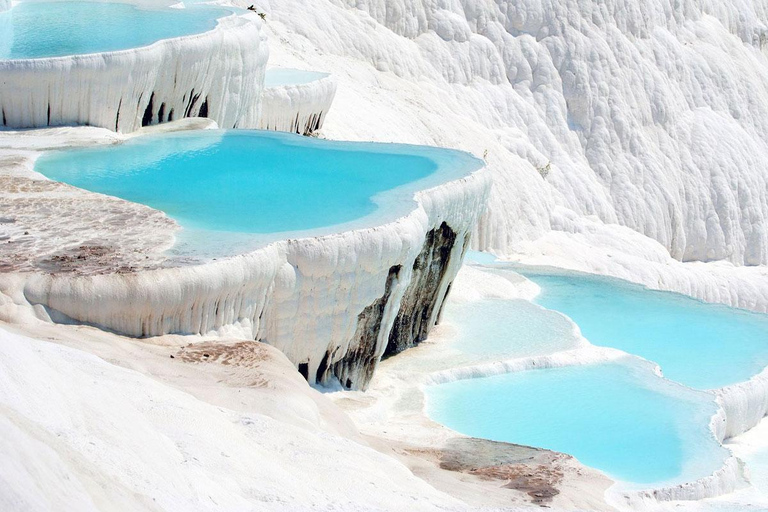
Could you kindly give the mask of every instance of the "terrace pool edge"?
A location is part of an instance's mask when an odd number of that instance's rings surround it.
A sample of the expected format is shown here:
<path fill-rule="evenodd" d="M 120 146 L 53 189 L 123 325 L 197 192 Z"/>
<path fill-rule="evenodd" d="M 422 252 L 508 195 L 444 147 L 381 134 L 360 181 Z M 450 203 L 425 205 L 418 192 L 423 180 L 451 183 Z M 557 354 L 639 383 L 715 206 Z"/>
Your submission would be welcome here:
<path fill-rule="evenodd" d="M 467 380 L 497 376 L 506 374 L 596 365 L 624 361 L 640 368 L 644 367 L 650 376 L 654 373 L 655 364 L 639 357 L 616 349 L 587 344 L 581 347 L 545 355 L 508 359 L 435 371 L 414 377 L 406 372 L 400 378 L 409 382 L 422 397 L 422 407 L 420 412 L 423 416 L 460 436 L 466 436 L 435 420 L 427 411 L 427 387 L 459 380 Z M 613 483 L 605 495 L 609 503 L 620 509 L 637 507 L 648 502 L 659 502 L 697 500 L 717 497 L 732 492 L 740 487 L 744 481 L 743 467 L 739 460 L 731 454 L 722 461 L 722 465 L 710 474 L 690 481 L 644 485 L 618 481 L 591 466 L 586 466 L 607 476 Z M 713 437 L 720 445 L 726 438 L 727 411 L 712 392 L 692 389 L 658 375 L 654 377 L 665 381 L 661 386 L 678 387 L 684 392 L 703 395 L 710 394 L 716 409 L 707 426 Z M 441 350 L 440 344 L 432 344 L 426 349 L 433 352 Z M 431 353 L 423 352 L 419 357 L 427 357 Z"/>
<path fill-rule="evenodd" d="M 149 45 L 131 49 L 71 56 L 33 59 L 0 60 L 0 74 L 4 75 L 0 87 L 1 125 L 6 128 L 21 129 L 77 125 L 96 126 L 123 133 L 132 132 L 145 126 L 188 117 L 209 117 L 222 127 L 256 128 L 261 112 L 261 98 L 268 53 L 266 37 L 262 32 L 262 23 L 255 13 L 233 14 L 220 18 L 213 29 L 205 32 L 157 41 Z M 125 80 L 126 76 L 142 77 L 136 80 Z"/>
<path fill-rule="evenodd" d="M 292 84 L 283 84 L 265 87 L 262 99 L 262 114 L 258 125 L 259 129 L 282 131 L 307 135 L 311 135 L 321 129 L 335 96 L 337 88 L 337 82 L 333 75 L 323 73 L 315 79 L 307 82 Z"/>
<path fill-rule="evenodd" d="M 14 287 L 24 301 L 49 321 L 92 325 L 129 336 L 148 337 L 166 334 L 215 334 L 266 342 L 283 351 L 310 383 L 330 383 L 336 379 L 349 389 L 365 388 L 388 345 L 407 347 L 424 338 L 439 317 L 441 307 L 469 244 L 471 233 L 485 206 L 491 183 L 484 166 L 461 177 L 415 193 L 413 208 L 389 223 L 322 236 L 276 241 L 250 253 L 196 265 L 91 274 L 27 272 L 6 274 L 6 288 Z M 392 325 L 400 326 L 393 335 Z"/>
<path fill-rule="evenodd" d="M 714 395 L 724 414 L 722 425 L 718 425 L 716 436 L 722 440 L 727 440 L 744 433 L 756 426 L 768 415 L 768 365 L 758 372 L 745 379 L 716 388 L 702 389 Z M 517 267 L 527 271 L 573 275 L 582 275 L 595 279 L 622 282 L 632 286 L 638 286 L 653 292 L 671 293 L 695 300 L 724 307 L 739 309 L 752 313 L 765 314 L 764 311 L 747 309 L 738 304 L 734 305 L 720 302 L 710 302 L 676 290 L 668 290 L 651 287 L 643 283 L 632 282 L 618 277 L 571 269 L 564 269 L 543 265 L 529 265 L 513 262 L 511 268 Z M 674 382 L 679 382 L 672 379 L 668 379 Z M 643 357 L 633 354 L 636 357 Z"/>

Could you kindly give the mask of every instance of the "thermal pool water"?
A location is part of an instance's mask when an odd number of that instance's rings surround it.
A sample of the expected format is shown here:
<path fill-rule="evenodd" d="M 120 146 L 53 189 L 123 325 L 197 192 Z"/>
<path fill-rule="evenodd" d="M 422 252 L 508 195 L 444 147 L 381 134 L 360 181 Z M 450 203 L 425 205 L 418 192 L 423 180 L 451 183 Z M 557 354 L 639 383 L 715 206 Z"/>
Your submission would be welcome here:
<path fill-rule="evenodd" d="M 176 220 L 184 228 L 180 239 L 195 250 L 233 241 L 251 240 L 261 243 L 290 236 L 327 234 L 345 229 L 376 225 L 409 213 L 415 204 L 413 197 L 416 192 L 469 174 L 482 166 L 482 162 L 466 153 L 438 148 L 392 144 L 337 142 L 266 131 L 205 130 L 139 137 L 119 145 L 51 152 L 44 155 L 36 162 L 35 170 L 51 179 L 89 190 L 144 204 L 163 211 Z"/>
<path fill-rule="evenodd" d="M 0 60 L 11 59 L 31 59 L 77 55 L 123 50 L 146 46 L 161 40 L 205 32 L 214 29 L 218 19 L 231 13 L 231 9 L 199 5 L 182 8 L 146 9 L 123 3 L 105 2 L 41 2 L 27 1 L 19 3 L 8 11 L 0 12 Z"/>
<path fill-rule="evenodd" d="M 590 275 L 539 273 L 522 269 L 522 273 L 541 287 L 541 292 L 535 301 L 543 307 L 561 312 L 571 318 L 579 327 L 583 335 L 593 344 L 612 347 L 645 358 L 658 364 L 666 378 L 697 389 L 713 389 L 748 380 L 768 366 L 768 315 L 703 302 L 678 294 L 652 290 L 620 280 Z"/>
<path fill-rule="evenodd" d="M 540 357 L 580 347 L 578 331 L 592 344 L 618 349 L 628 354 L 615 361 L 580 365 L 577 359 L 566 359 L 577 365 L 528 370 L 483 377 L 483 371 L 459 374 L 477 376 L 425 387 L 428 416 L 466 435 L 547 448 L 568 453 L 629 486 L 656 487 L 689 482 L 710 475 L 721 467 L 729 452 L 718 443 L 709 425 L 719 409 L 710 390 L 748 380 L 768 366 L 768 315 L 705 303 L 678 294 L 656 291 L 619 280 L 576 273 L 503 264 L 472 252 L 467 258 L 495 273 L 517 271 L 538 285 L 541 291 L 533 303 L 525 300 L 488 299 L 448 302 L 443 321 L 454 329 L 443 350 L 462 351 L 469 358 L 482 354 L 485 361 Z M 657 363 L 664 377 L 653 372 Z"/>
<path fill-rule="evenodd" d="M 577 347 L 580 341 L 574 334 L 573 323 L 566 317 L 554 311 L 548 310 L 523 299 L 508 300 L 492 299 L 485 299 L 462 304 L 448 303 L 444 313 L 456 330 L 456 334 L 449 342 L 450 348 L 471 355 L 487 358 L 506 359 L 546 355 Z M 492 318 L 504 321 L 489 321 Z"/>
<path fill-rule="evenodd" d="M 435 420 L 455 430 L 471 436 L 545 448 L 573 455 L 583 463 L 601 470 L 617 480 L 642 486 L 681 483 L 709 475 L 721 467 L 729 453 L 717 443 L 708 423 L 718 407 L 709 393 L 695 391 L 655 377 L 645 368 L 631 360 L 623 362 L 523 371 L 482 378 L 457 380 L 427 388 L 427 413 Z"/>

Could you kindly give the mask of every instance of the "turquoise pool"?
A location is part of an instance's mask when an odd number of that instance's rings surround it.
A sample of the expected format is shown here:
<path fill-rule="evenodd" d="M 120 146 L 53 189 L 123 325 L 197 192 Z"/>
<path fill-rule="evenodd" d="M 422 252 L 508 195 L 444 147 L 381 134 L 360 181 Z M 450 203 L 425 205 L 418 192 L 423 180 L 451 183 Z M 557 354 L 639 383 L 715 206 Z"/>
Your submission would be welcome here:
<path fill-rule="evenodd" d="M 78 2 L 44 2 L 26 1 L 18 4 L 8 11 L 0 12 L 0 59 L 29 59 L 75 55 L 122 50 L 146 46 L 161 40 L 209 31 L 215 27 L 218 19 L 231 13 L 231 9 L 199 5 L 181 9 L 171 8 L 149 10 L 122 3 Z"/>
<path fill-rule="evenodd" d="M 471 357 L 481 354 L 498 360 L 542 355 L 573 348 L 576 338 L 568 328 L 574 325 L 558 313 L 568 316 L 591 343 L 616 348 L 658 364 L 667 380 L 653 374 L 650 364 L 628 355 L 617 362 L 518 372 L 484 378 L 461 380 L 426 388 L 428 416 L 466 435 L 543 447 L 572 454 L 582 462 L 632 485 L 651 487 L 694 480 L 719 469 L 727 453 L 714 438 L 708 426 L 717 408 L 712 394 L 705 391 L 747 380 L 768 366 L 768 315 L 705 303 L 678 294 L 654 291 L 620 280 L 551 269 L 526 267 L 498 262 L 487 254 L 469 253 L 468 260 L 500 276 L 513 270 L 536 282 L 542 290 L 534 304 L 521 300 L 488 299 L 448 303 L 443 318 L 456 332 L 446 345 Z"/>
<path fill-rule="evenodd" d="M 613 347 L 657 363 L 667 378 L 697 389 L 712 389 L 747 380 L 768 366 L 768 315 L 703 302 L 678 294 L 650 290 L 643 287 L 615 279 L 576 274 L 555 274 L 516 268 L 523 274 L 541 287 L 541 293 L 536 299 L 537 303 L 547 308 L 561 312 L 571 318 L 579 327 L 583 335 L 593 344 Z"/>
<path fill-rule="evenodd" d="M 483 162 L 466 153 L 438 148 L 402 145 L 327 141 L 278 132 L 205 130 L 134 138 L 123 144 L 45 153 L 36 163 L 35 170 L 54 180 L 150 206 L 163 211 L 178 221 L 183 228 L 205 232 L 232 233 L 252 235 L 317 233 L 362 226 L 395 218 L 410 211 L 416 191 L 464 176 L 481 167 Z"/>
<path fill-rule="evenodd" d="M 688 389 L 656 377 L 646 368 L 627 358 L 627 362 L 524 371 L 483 378 L 468 379 L 426 387 L 427 411 L 430 417 L 455 430 L 471 436 L 541 447 L 571 454 L 585 464 L 600 469 L 615 479 L 640 486 L 680 483 L 706 476 L 720 468 L 728 453 L 715 439 L 708 426 L 717 407 L 711 394 Z"/>

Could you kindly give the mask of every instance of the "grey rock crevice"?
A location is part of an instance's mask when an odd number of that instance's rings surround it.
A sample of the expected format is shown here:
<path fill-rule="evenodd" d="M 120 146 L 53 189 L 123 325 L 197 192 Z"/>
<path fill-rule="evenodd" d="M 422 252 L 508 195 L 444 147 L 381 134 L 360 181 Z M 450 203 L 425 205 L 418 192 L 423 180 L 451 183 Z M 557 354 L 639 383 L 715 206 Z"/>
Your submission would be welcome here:
<path fill-rule="evenodd" d="M 409 348 L 424 340 L 439 318 L 443 304 L 448 295 L 455 272 L 449 272 L 452 257 L 461 259 L 469 242 L 469 232 L 461 238 L 445 221 L 439 226 L 428 231 L 425 235 L 424 243 L 413 263 L 411 273 L 405 272 L 402 264 L 390 267 L 383 294 L 358 315 L 357 329 L 345 353 L 339 354 L 338 348 L 327 351 L 318 366 L 314 382 L 327 384 L 336 378 L 345 389 L 366 389 L 382 356 L 393 355 Z M 456 241 L 463 242 L 459 253 Z M 395 307 L 397 312 L 392 320 L 394 311 L 387 310 Z"/>
<path fill-rule="evenodd" d="M 436 321 L 444 300 L 450 287 L 450 282 L 443 286 L 453 250 L 458 234 L 444 221 L 440 226 L 427 232 L 423 247 L 413 264 L 413 271 L 411 279 L 401 301 L 400 309 L 390 332 L 384 356 L 393 355 L 413 346 L 426 338 L 429 331 Z"/>
<path fill-rule="evenodd" d="M 370 381 L 381 355 L 379 341 L 382 335 L 382 326 L 387 306 L 390 302 L 394 288 L 400 276 L 402 265 L 395 265 L 390 268 L 388 274 L 383 295 L 363 310 L 358 316 L 357 328 L 350 346 L 353 347 L 339 360 L 328 366 L 327 362 L 332 355 L 327 352 L 318 370 L 318 382 L 327 382 L 331 375 L 335 376 L 345 388 L 365 388 Z"/>

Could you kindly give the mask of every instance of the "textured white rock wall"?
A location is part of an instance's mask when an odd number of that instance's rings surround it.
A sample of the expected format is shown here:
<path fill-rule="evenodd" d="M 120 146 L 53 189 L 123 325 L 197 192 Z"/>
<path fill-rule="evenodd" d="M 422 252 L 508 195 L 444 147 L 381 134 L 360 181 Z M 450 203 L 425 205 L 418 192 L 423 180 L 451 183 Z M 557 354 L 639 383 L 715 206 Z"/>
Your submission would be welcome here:
<path fill-rule="evenodd" d="M 327 113 L 330 108 L 336 93 L 336 83 L 331 75 L 317 80 L 303 84 L 275 86 L 265 88 L 262 98 L 262 109 L 258 128 L 262 129 L 291 132 L 305 135 L 309 135 L 322 127 Z"/>
<path fill-rule="evenodd" d="M 341 364 L 333 373 L 342 374 L 348 387 L 364 387 L 386 346 L 389 331 L 398 313 L 399 302 L 410 280 L 415 258 L 422 250 L 427 232 L 445 222 L 457 235 L 444 278 L 440 283 L 430 325 L 435 322 L 448 286 L 458 270 L 472 228 L 485 205 L 490 183 L 484 170 L 469 176 L 417 194 L 417 208 L 410 214 L 384 226 L 323 237 L 278 242 L 250 254 L 197 266 L 171 268 L 132 273 L 76 277 L 58 275 L 30 275 L 22 292 L 30 303 L 45 305 L 54 321 L 74 320 L 99 326 L 133 336 L 149 336 L 170 333 L 207 333 L 214 331 L 264 341 L 280 349 L 296 365 L 304 364 L 308 379 L 313 383 L 321 365 Z M 355 338 L 361 313 L 383 296 L 392 268 L 401 266 L 384 305 L 380 327 L 362 340 Z"/>
<path fill-rule="evenodd" d="M 725 412 L 727 422 L 724 435 L 726 439 L 742 434 L 754 427 L 768 414 L 768 367 L 747 381 L 722 388 L 715 391 L 718 401 Z"/>
<path fill-rule="evenodd" d="M 641 491 L 630 493 L 617 493 L 613 495 L 608 492 L 609 503 L 615 504 L 620 509 L 630 509 L 641 510 L 658 507 L 658 501 L 694 501 L 722 496 L 733 492 L 745 486 L 742 463 L 736 457 L 729 457 L 723 467 L 710 476 L 689 483 L 646 491 Z"/>
<path fill-rule="evenodd" d="M 68 57 L 5 61 L 0 61 L 0 108 L 4 127 L 27 128 L 76 124 L 98 126 L 121 132 L 131 132 L 146 124 L 155 124 L 169 120 L 200 116 L 212 118 L 223 128 L 254 128 L 255 122 L 240 124 L 246 120 L 258 120 L 268 49 L 265 36 L 261 32 L 262 23 L 255 14 L 223 17 L 214 30 L 201 34 L 159 41 L 147 47 L 129 50 Z"/>
<path fill-rule="evenodd" d="M 602 1 L 592 0 L 377 0 L 317 1 L 288 0 L 283 2 L 264 2 L 275 36 L 287 65 L 296 65 L 297 58 L 338 75 L 341 86 L 325 134 L 444 145 L 489 151 L 488 162 L 495 181 L 490 204 L 476 240 L 483 246 L 507 254 L 521 240 L 536 238 L 551 228 L 555 205 L 582 215 L 594 215 L 606 223 L 619 223 L 659 241 L 678 260 L 728 260 L 737 264 L 768 263 L 768 63 L 764 51 L 768 6 L 765 0 Z M 545 180 L 536 171 L 552 164 Z"/>
<path fill-rule="evenodd" d="M 550 266 L 585 272 L 612 276 L 640 284 L 654 289 L 677 292 L 703 300 L 760 312 L 768 312 L 768 266 L 737 266 L 727 262 L 682 262 L 672 259 L 666 249 L 659 243 L 628 228 L 617 225 L 606 225 L 593 218 L 578 217 L 571 212 L 567 228 L 549 232 L 535 241 L 517 244 L 515 254 L 510 258 L 525 264 Z"/>

